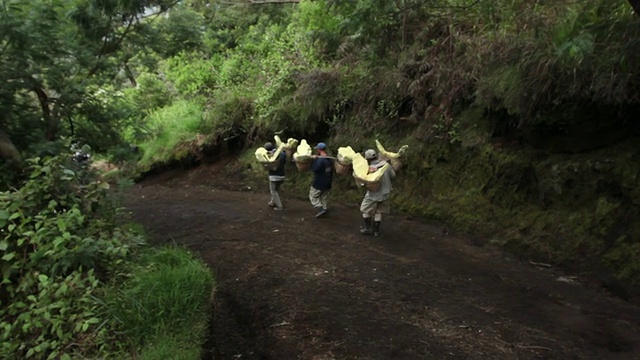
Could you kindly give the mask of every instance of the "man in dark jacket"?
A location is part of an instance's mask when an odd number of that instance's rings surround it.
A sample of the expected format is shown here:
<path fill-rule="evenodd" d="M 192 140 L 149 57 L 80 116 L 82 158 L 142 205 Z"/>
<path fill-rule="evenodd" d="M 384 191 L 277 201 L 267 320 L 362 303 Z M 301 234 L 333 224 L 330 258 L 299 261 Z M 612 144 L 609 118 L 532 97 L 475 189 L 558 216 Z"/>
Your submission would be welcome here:
<path fill-rule="evenodd" d="M 269 186 L 271 195 L 271 199 L 268 203 L 269 206 L 278 211 L 283 210 L 283 206 L 279 194 L 279 190 L 285 178 L 286 153 L 282 150 L 278 157 L 278 165 L 276 169 L 268 171 L 269 177 Z M 276 147 L 271 143 L 269 142 L 264 145 L 264 147 L 271 155 L 276 151 Z"/>
<path fill-rule="evenodd" d="M 320 142 L 315 146 L 316 153 L 313 157 L 311 168 L 314 174 L 314 178 L 311 187 L 310 186 L 309 198 L 312 205 L 316 210 L 316 218 L 320 217 L 326 213 L 327 209 L 327 201 L 331 189 L 333 176 L 333 160 L 328 157 L 326 143 Z"/>

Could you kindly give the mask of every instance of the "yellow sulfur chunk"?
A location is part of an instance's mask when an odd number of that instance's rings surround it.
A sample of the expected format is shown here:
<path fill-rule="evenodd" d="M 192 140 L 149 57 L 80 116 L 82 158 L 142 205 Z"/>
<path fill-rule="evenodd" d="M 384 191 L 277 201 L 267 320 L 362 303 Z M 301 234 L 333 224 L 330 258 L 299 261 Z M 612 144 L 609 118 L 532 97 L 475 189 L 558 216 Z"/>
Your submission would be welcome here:
<path fill-rule="evenodd" d="M 298 140 L 293 138 L 289 138 L 287 141 L 286 148 L 289 149 L 296 149 L 298 145 Z"/>
<path fill-rule="evenodd" d="M 283 145 L 283 143 L 281 139 L 278 135 L 274 135 L 275 145 L 277 147 L 281 147 L 279 146 Z"/>
<path fill-rule="evenodd" d="M 378 168 L 375 172 L 369 173 L 369 165 L 367 160 L 359 153 L 355 153 L 353 160 L 353 175 L 358 179 L 369 182 L 375 182 L 379 181 L 384 173 L 389 167 L 389 163 L 385 163 L 382 167 Z"/>
<path fill-rule="evenodd" d="M 399 150 L 397 153 L 393 152 L 387 151 L 378 140 L 375 140 L 376 145 L 379 153 L 383 158 L 392 159 L 398 159 L 407 151 L 408 147 L 408 145 L 403 145 Z"/>
<path fill-rule="evenodd" d="M 346 146 L 348 147 L 340 147 L 338 150 L 337 160 L 342 164 L 343 164 L 347 165 L 352 163 L 356 153 L 350 146 Z"/>
<path fill-rule="evenodd" d="M 302 139 L 297 147 L 297 150 L 293 157 L 295 161 L 302 162 L 306 162 L 311 160 L 312 153 L 312 149 L 310 145 L 307 143 L 306 139 Z"/>
<path fill-rule="evenodd" d="M 281 143 L 276 150 L 272 155 L 269 155 L 269 152 L 263 147 L 258 148 L 255 152 L 255 156 L 258 161 L 261 162 L 272 162 L 277 160 L 279 155 L 284 149 L 284 145 L 285 144 Z"/>
<path fill-rule="evenodd" d="M 267 150 L 263 147 L 259 147 L 255 152 L 255 154 L 256 160 L 257 160 L 261 162 L 268 162 L 268 154 Z"/>

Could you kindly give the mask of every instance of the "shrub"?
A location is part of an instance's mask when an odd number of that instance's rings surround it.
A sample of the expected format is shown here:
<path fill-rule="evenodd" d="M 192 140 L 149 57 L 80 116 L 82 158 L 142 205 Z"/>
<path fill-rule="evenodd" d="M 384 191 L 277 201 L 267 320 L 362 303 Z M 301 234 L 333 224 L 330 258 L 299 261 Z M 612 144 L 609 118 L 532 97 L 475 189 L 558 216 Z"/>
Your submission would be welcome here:
<path fill-rule="evenodd" d="M 2 285 L 0 289 L 0 338 L 2 342 L 0 354 L 4 358 L 69 358 L 72 353 L 97 351 L 104 346 L 105 320 L 96 313 L 96 298 L 100 297 L 102 284 L 109 279 L 115 266 L 121 264 L 129 252 L 132 241 L 139 239 L 132 232 L 114 225 L 118 214 L 116 204 L 107 198 L 108 184 L 96 180 L 91 173 L 82 168 L 74 167 L 62 157 L 52 157 L 44 160 L 37 158 L 30 160 L 30 177 L 21 188 L 13 191 L 0 193 L 0 267 L 2 271 Z"/>

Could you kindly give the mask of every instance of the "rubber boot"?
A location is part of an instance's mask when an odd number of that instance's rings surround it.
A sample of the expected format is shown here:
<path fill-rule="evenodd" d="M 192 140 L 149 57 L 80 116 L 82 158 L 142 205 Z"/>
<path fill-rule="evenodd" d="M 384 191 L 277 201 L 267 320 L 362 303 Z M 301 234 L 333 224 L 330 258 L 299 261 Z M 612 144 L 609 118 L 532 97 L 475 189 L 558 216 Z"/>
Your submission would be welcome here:
<path fill-rule="evenodd" d="M 380 226 L 381 221 L 374 221 L 373 224 L 373 234 L 376 238 L 377 237 L 379 236 Z"/>
<path fill-rule="evenodd" d="M 369 235 L 373 233 L 372 226 L 372 219 L 370 218 L 363 218 L 363 226 L 360 227 L 360 233 L 362 234 Z"/>

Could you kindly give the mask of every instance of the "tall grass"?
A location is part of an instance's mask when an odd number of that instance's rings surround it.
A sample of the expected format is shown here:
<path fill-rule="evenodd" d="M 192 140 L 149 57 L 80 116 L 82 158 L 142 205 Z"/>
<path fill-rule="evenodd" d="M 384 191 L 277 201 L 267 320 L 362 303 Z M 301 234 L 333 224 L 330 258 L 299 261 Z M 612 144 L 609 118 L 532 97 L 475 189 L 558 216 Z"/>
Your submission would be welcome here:
<path fill-rule="evenodd" d="M 127 281 L 110 291 L 106 303 L 107 311 L 119 325 L 121 335 L 132 349 L 141 349 L 136 358 L 151 359 L 191 359 L 198 358 L 207 326 L 210 297 L 214 282 L 213 273 L 199 260 L 194 258 L 187 250 L 175 247 L 167 247 L 147 250 L 140 258 L 138 264 Z"/>
<path fill-rule="evenodd" d="M 140 161 L 140 165 L 147 167 L 156 163 L 160 163 L 181 157 L 176 153 L 176 149 L 180 143 L 195 141 L 202 125 L 202 119 L 203 107 L 199 102 L 192 100 L 178 100 L 171 105 L 166 107 L 156 109 L 147 116 L 145 122 L 151 130 L 152 136 L 140 146 L 144 153 Z"/>

